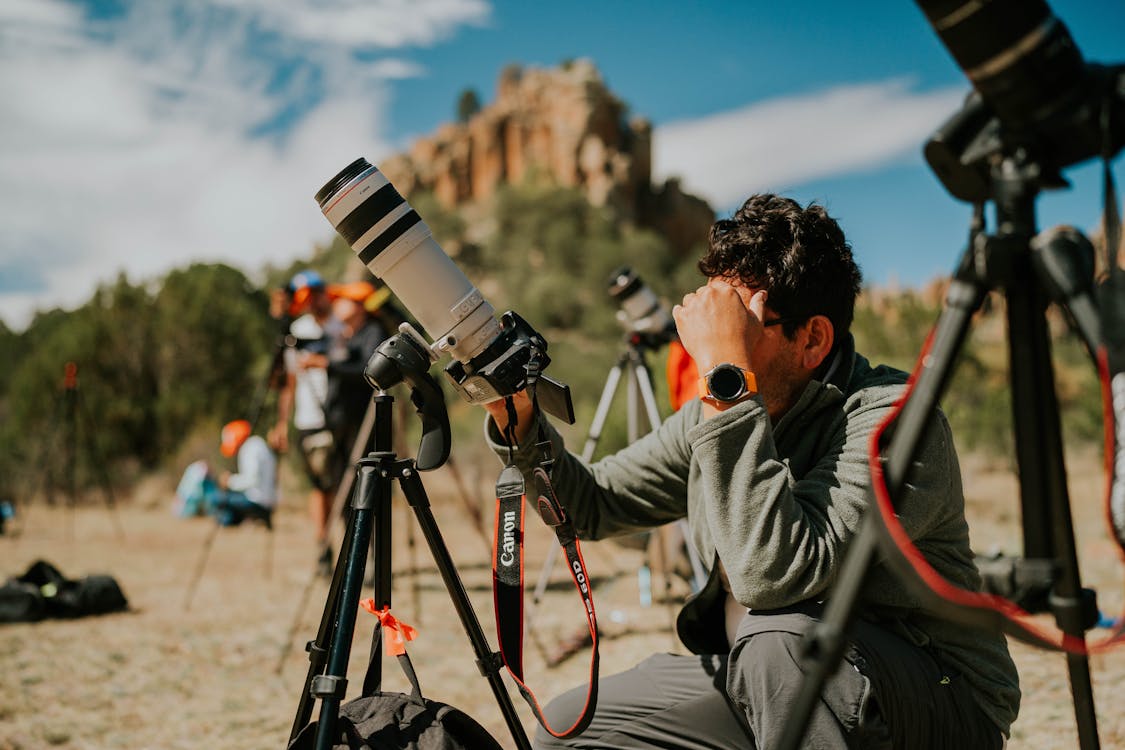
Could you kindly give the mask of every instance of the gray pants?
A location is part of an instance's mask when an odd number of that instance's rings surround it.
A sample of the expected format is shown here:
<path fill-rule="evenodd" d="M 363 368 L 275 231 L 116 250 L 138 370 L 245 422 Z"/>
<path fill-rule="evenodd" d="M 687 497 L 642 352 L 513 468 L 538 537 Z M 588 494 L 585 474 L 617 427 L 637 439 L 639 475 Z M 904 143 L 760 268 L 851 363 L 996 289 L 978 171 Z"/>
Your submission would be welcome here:
<path fill-rule="evenodd" d="M 798 665 L 801 637 L 815 621 L 804 613 L 746 616 L 739 627 L 736 644 L 729 655 L 695 656 L 656 654 L 632 669 L 600 680 L 597 711 L 589 728 L 579 736 L 562 742 L 539 728 L 534 744 L 537 749 L 572 748 L 607 750 L 630 748 L 673 748 L 685 750 L 768 750 L 776 746 L 804 677 Z M 928 653 L 875 626 L 861 622 L 856 625 L 846 658 L 828 681 L 810 719 L 802 748 L 825 749 L 999 750 L 1003 735 L 974 704 L 968 688 L 957 675 L 947 674 Z M 584 685 L 557 697 L 545 710 L 552 727 L 569 726 L 584 704 Z"/>

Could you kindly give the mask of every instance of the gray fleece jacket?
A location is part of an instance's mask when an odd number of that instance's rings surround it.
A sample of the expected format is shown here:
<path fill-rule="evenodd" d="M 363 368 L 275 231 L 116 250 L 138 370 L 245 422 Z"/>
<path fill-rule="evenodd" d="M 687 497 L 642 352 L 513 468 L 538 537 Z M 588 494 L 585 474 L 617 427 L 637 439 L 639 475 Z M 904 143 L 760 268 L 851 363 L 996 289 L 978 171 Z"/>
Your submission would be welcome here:
<path fill-rule="evenodd" d="M 581 538 L 596 539 L 635 532 L 687 517 L 693 544 L 704 560 L 720 560 L 734 598 L 747 608 L 767 611 L 829 596 L 849 542 L 857 532 L 869 499 L 868 443 L 873 432 L 904 393 L 906 374 L 884 366 L 875 368 L 849 348 L 830 382 L 813 381 L 779 422 L 773 425 L 761 401 L 755 397 L 702 422 L 700 401 L 689 402 L 653 432 L 624 449 L 589 466 L 565 451 L 561 436 L 543 420 L 557 458 L 551 475 L 560 498 L 570 513 Z M 1020 696 L 1018 676 L 1003 636 L 942 621 L 920 610 L 914 598 L 886 567 L 877 564 L 867 575 L 857 614 L 930 651 L 946 668 L 964 676 L 979 706 L 1006 734 L 1017 713 Z M 916 468 L 895 504 L 903 527 L 936 570 L 956 585 L 979 590 L 980 580 L 970 547 L 959 467 L 948 424 L 941 414 L 921 447 Z M 688 603 L 677 624 L 682 641 L 696 653 L 722 653 L 727 649 L 716 569 L 713 565 L 711 578 L 701 595 Z M 534 426 L 516 452 L 516 463 L 527 471 L 539 463 Z M 508 456 L 490 419 L 487 435 L 498 455 Z"/>

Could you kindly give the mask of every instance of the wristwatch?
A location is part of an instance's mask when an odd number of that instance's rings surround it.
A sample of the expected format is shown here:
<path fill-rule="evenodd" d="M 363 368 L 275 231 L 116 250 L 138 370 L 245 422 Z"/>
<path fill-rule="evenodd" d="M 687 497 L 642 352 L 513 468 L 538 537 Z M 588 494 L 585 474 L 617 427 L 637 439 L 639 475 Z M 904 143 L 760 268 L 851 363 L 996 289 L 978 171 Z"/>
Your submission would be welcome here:
<path fill-rule="evenodd" d="M 755 375 L 752 371 L 743 369 L 729 363 L 724 363 L 716 366 L 706 373 L 699 381 L 699 394 L 701 399 L 710 403 L 728 405 L 742 401 L 758 393 Z"/>

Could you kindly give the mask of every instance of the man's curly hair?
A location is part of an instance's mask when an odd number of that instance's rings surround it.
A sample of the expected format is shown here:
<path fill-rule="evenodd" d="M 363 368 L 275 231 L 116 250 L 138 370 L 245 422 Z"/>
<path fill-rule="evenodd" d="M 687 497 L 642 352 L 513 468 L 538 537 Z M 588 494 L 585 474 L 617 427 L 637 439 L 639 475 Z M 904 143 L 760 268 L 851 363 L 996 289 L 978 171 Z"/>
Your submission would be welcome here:
<path fill-rule="evenodd" d="M 795 318 L 794 322 L 782 324 L 783 333 L 791 339 L 800 322 L 814 315 L 824 315 L 832 322 L 837 342 L 848 332 L 853 318 L 855 300 L 860 291 L 862 277 L 843 232 L 822 206 L 812 203 L 805 209 L 792 199 L 770 194 L 759 194 L 749 197 L 732 218 L 716 221 L 711 228 L 708 253 L 697 264 L 705 276 L 740 280 L 744 285 L 768 290 L 768 304 L 780 317 Z"/>

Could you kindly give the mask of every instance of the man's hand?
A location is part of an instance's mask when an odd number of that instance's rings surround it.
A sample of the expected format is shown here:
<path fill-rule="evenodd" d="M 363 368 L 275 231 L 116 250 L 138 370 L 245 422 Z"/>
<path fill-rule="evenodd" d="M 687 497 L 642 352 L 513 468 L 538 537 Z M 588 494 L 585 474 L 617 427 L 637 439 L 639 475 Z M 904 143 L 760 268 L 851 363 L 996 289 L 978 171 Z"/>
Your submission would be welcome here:
<path fill-rule="evenodd" d="M 298 365 L 302 370 L 315 369 L 325 369 L 328 365 L 328 360 L 327 355 L 309 352 L 301 354 L 298 360 Z"/>
<path fill-rule="evenodd" d="M 517 424 L 515 430 L 515 438 L 517 444 L 523 441 L 531 427 L 534 409 L 530 398 L 525 391 L 520 391 L 512 396 L 517 416 Z M 508 424 L 508 415 L 505 398 L 484 404 L 485 409 L 490 413 L 501 434 L 506 436 L 506 428 Z"/>
<path fill-rule="evenodd" d="M 267 443 L 275 452 L 280 454 L 287 452 L 288 446 L 288 433 L 287 424 L 277 424 L 267 432 Z"/>
<path fill-rule="evenodd" d="M 231 471 L 222 471 L 218 478 L 218 484 L 221 489 L 225 490 L 228 488 L 229 482 L 231 475 Z"/>
<path fill-rule="evenodd" d="M 672 311 L 681 343 L 695 362 L 701 375 L 720 363 L 730 363 L 752 371 L 751 354 L 763 331 L 762 322 L 767 294 L 764 290 L 737 289 L 727 282 L 714 278 L 705 285 L 685 296 L 681 304 L 674 307 Z"/>

